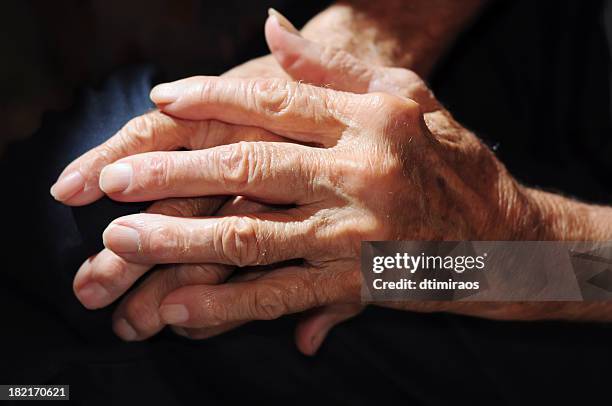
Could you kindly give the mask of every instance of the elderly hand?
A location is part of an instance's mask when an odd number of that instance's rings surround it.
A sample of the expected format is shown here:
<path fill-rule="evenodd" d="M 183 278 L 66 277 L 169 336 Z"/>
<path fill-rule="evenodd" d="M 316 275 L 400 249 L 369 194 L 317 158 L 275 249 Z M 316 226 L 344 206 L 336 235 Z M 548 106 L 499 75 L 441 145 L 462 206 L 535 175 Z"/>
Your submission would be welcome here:
<path fill-rule="evenodd" d="M 423 82 L 413 73 L 408 70 L 378 67 L 361 62 L 344 51 L 315 44 L 285 30 L 272 17 L 266 25 L 266 36 L 275 57 L 291 76 L 310 82 L 359 92 L 384 91 L 410 97 L 420 102 L 430 124 L 449 128 L 455 126 L 447 113 L 441 109 Z M 150 119 L 137 119 L 108 142 L 94 151 L 76 161 L 70 166 L 84 168 L 82 172 L 96 180 L 100 169 L 105 163 L 123 155 L 154 149 L 173 148 L 158 144 L 151 145 L 152 135 L 157 134 L 157 141 L 169 141 L 164 136 L 179 144 L 199 139 L 203 144 L 190 146 L 195 148 L 216 145 L 210 142 L 234 142 L 238 137 L 232 138 L 240 129 L 247 140 L 252 133 L 252 139 L 282 139 L 275 134 L 256 128 L 227 125 L 218 121 L 182 121 L 154 113 L 156 126 L 149 125 Z M 155 273 L 124 300 L 116 313 L 114 328 L 120 336 L 126 339 L 142 339 L 154 334 L 164 326 L 157 312 L 157 307 L 165 295 L 178 287 L 191 284 L 220 283 L 231 274 L 231 269 L 217 265 L 185 265 L 169 267 Z M 124 260 L 106 249 L 101 254 L 86 262 L 75 278 L 75 290 L 83 302 L 93 307 L 106 305 L 118 297 L 139 277 L 152 266 Z M 297 339 L 299 348 L 306 353 L 314 353 L 330 327 L 358 312 L 359 305 L 330 307 L 316 312 L 298 326 Z M 162 200 L 154 205 L 151 211 L 158 213 L 188 216 L 204 215 L 210 212 L 210 202 L 200 198 Z M 182 331 L 194 338 L 205 337 L 224 331 L 237 324 L 230 322 L 212 328 L 188 329 Z M 105 294 L 101 302 L 90 296 L 85 286 L 91 281 L 103 284 Z M 205 137 L 204 127 L 221 128 L 213 137 Z M 238 210 L 244 212 L 248 209 L 238 205 L 225 214 Z M 250 210 L 261 210 L 250 203 Z M 141 132 L 133 131 L 139 127 Z M 124 145 L 128 148 L 115 147 Z"/>
<path fill-rule="evenodd" d="M 53 189 L 55 197 L 67 204 L 76 205 L 86 204 L 101 196 L 98 179 L 100 170 L 108 163 L 127 155 L 151 150 L 176 148 L 180 146 L 192 148 L 203 148 L 220 143 L 230 143 L 240 139 L 282 139 L 253 128 L 245 129 L 214 121 L 194 123 L 170 118 L 158 112 L 152 112 L 129 122 L 115 137 L 72 163 L 63 173 Z M 143 339 L 159 331 L 163 326 L 156 314 L 159 301 L 174 288 L 192 283 L 221 283 L 231 274 L 230 269 L 212 265 L 201 266 L 191 265 L 178 267 L 167 267 L 155 273 L 123 300 L 115 315 L 114 328 L 123 339 Z M 106 306 L 118 298 L 140 277 L 151 269 L 153 265 L 128 262 L 106 249 L 85 262 L 75 277 L 74 288 L 78 298 L 88 309 Z M 269 19 L 266 31 L 268 41 L 273 44 L 282 67 L 287 67 L 288 55 L 294 61 L 302 60 L 315 70 L 299 72 L 300 64 L 289 66 L 291 74 L 297 79 L 312 81 L 325 70 L 338 77 L 345 72 L 336 71 L 335 66 L 338 61 L 350 58 L 344 51 L 322 46 L 329 60 L 308 61 L 315 55 L 311 53 L 302 55 L 285 47 L 293 45 L 283 40 L 298 32 L 282 16 L 272 13 L 274 17 Z M 331 327 L 357 313 L 361 307 L 337 306 L 318 310 L 307 315 L 299 322 L 296 334 L 298 345 L 303 352 L 311 354 L 316 350 Z M 155 203 L 148 212 L 187 217 L 206 215 L 214 212 L 224 199 L 216 198 L 165 199 Z M 287 77 L 270 55 L 249 62 L 227 72 L 226 76 L 245 77 L 262 76 Z M 233 327 L 228 324 L 227 328 L 188 330 L 183 332 L 194 338 L 206 337 Z M 234 210 L 247 211 L 246 199 L 222 209 L 221 213 L 229 214 Z M 247 202 L 248 210 L 260 210 L 265 206 L 252 202 Z M 342 89 L 342 83 L 332 85 Z M 308 47 L 312 52 L 315 48 L 313 44 Z"/>
<path fill-rule="evenodd" d="M 274 17 L 266 23 L 266 37 L 274 55 L 284 69 L 294 78 L 317 84 L 355 92 L 382 91 L 412 98 L 419 103 L 429 127 L 441 132 L 464 132 L 440 106 L 419 77 L 409 70 L 375 66 L 361 61 L 341 50 L 316 44 L 302 38 L 290 29 L 282 29 Z M 167 294 L 180 287 L 188 285 L 221 283 L 231 275 L 231 267 L 211 264 L 185 264 L 164 267 L 150 276 L 124 299 L 115 313 L 114 329 L 124 339 L 143 339 L 159 331 L 164 325 L 157 308 Z M 112 139 L 90 154 L 75 161 L 83 168 L 82 172 L 96 180 L 100 168 L 104 166 L 105 157 L 110 160 L 146 149 L 151 143 L 134 141 L 150 141 L 153 135 L 159 138 L 170 136 L 175 142 L 186 143 L 198 137 L 204 144 L 191 146 L 205 148 L 216 143 L 235 142 L 240 136 L 232 137 L 243 127 L 230 125 L 213 120 L 190 122 L 153 113 L 156 117 L 146 116 L 135 120 Z M 75 291 L 82 302 L 89 307 L 99 307 L 108 304 L 124 293 L 133 282 L 151 268 L 152 264 L 129 262 L 107 249 L 83 264 L 75 280 Z M 329 329 L 359 311 L 361 305 L 337 305 L 324 307 L 310 313 L 297 325 L 296 340 L 301 351 L 307 354 L 315 353 Z M 222 199 L 188 198 L 161 199 L 148 212 L 187 217 L 206 215 L 212 212 Z M 220 333 L 236 326 L 242 322 L 227 322 L 211 327 L 175 329 L 181 334 L 194 338 L 203 338 Z M 219 214 L 245 213 L 259 211 L 266 207 L 244 198 L 222 209 Z M 288 140 L 277 135 L 249 126 L 241 135 L 252 138 Z M 92 295 L 89 286 L 93 283 L 103 287 L 103 295 Z M 202 127 L 221 129 L 212 137 L 206 137 Z M 421 306 L 413 310 L 435 310 L 441 306 Z M 258 67 L 266 66 L 271 61 L 264 59 L 253 63 Z M 231 284 L 245 278 L 241 276 L 231 279 Z M 125 150 L 113 146 L 127 145 Z M 151 149 L 157 149 L 162 145 L 153 145 Z M 142 129 L 140 135 L 135 129 Z"/>
<path fill-rule="evenodd" d="M 344 51 L 311 43 L 293 34 L 293 30 L 281 30 L 277 20 L 271 18 L 266 25 L 266 37 L 274 55 L 283 67 L 293 78 L 325 86 L 356 92 L 383 91 L 411 98 L 417 101 L 424 112 L 424 119 L 433 134 L 451 134 L 468 133 L 455 123 L 447 112 L 441 109 L 425 85 L 414 73 L 402 69 L 382 68 L 361 62 Z M 158 314 L 158 307 L 166 295 L 181 286 L 199 284 L 214 284 L 222 282 L 231 275 L 231 267 L 209 264 L 184 264 L 165 267 L 150 276 L 124 300 L 115 314 L 114 330 L 124 339 L 143 339 L 159 331 L 164 325 Z M 127 262 L 108 249 L 83 265 L 75 280 L 75 290 L 86 306 L 98 307 L 109 303 L 121 294 L 140 276 L 153 266 Z M 298 325 L 297 336 L 298 347 L 305 353 L 312 354 L 317 349 L 329 328 L 357 312 L 360 306 L 351 304 L 324 307 L 309 315 Z M 210 214 L 222 199 L 188 198 L 165 199 L 154 204 L 150 211 L 156 213 L 191 217 Z M 160 128 L 148 125 L 147 120 L 136 120 L 132 124 L 133 130 L 144 129 L 145 141 L 154 131 L 157 138 L 175 134 L 180 141 L 202 132 L 191 128 L 200 126 L 209 127 L 208 122 L 186 122 L 160 115 L 160 124 L 171 124 Z M 513 207 L 523 207 L 526 217 L 516 221 L 514 238 L 535 234 L 539 216 L 530 198 L 534 191 L 516 187 L 521 201 L 512 203 Z M 85 167 L 84 174 L 97 181 L 99 171 L 105 164 L 104 154 L 109 153 L 111 159 L 140 152 L 139 148 L 147 148 L 149 143 L 136 142 L 130 147 L 133 151 L 115 150 L 106 144 L 100 148 L 100 154 L 93 154 L 87 159 L 81 158 L 81 164 Z M 410 307 L 414 310 L 446 310 L 483 315 L 483 306 L 422 303 Z M 197 338 L 218 334 L 241 323 L 232 321 L 211 327 L 176 329 L 182 334 Z M 267 207 L 245 199 L 240 199 L 222 210 L 219 214 L 247 213 L 259 211 Z M 87 281 L 97 281 L 110 288 L 111 294 L 105 297 L 102 304 L 86 293 Z M 254 66 L 258 76 L 269 76 L 266 66 L 272 67 L 270 57 L 248 63 L 245 67 Z M 507 306 L 490 306 L 488 317 L 508 317 Z M 212 120 L 224 128 L 219 133 L 218 143 L 224 143 L 223 132 L 231 133 L 235 126 L 227 126 Z M 232 278 L 229 284 L 261 276 L 253 273 Z M 134 138 L 138 141 L 140 135 L 135 131 L 128 131 L 124 140 L 128 146 Z M 251 128 L 254 140 L 260 135 L 273 137 L 278 135 L 261 132 L 255 128 Z M 251 76 L 247 68 L 244 75 L 240 74 L 242 67 L 238 67 L 236 76 Z M 233 142 L 231 135 L 226 142 Z M 149 122 L 156 123 L 157 117 Z M 524 308 L 520 313 L 525 316 Z M 86 168 L 93 161 L 93 166 Z"/>
<path fill-rule="evenodd" d="M 156 87 L 152 96 L 165 113 L 188 120 L 216 120 L 242 126 L 253 126 L 309 145 L 272 142 L 243 142 L 196 151 L 146 153 L 121 159 L 103 170 L 100 183 L 111 198 L 124 202 L 183 196 L 220 195 L 242 195 L 263 202 L 291 205 L 288 209 L 258 214 L 189 219 L 143 213 L 115 220 L 104 233 L 105 246 L 128 261 L 159 263 L 218 263 L 242 266 L 279 263 L 291 259 L 304 259 L 303 265 L 281 266 L 273 271 L 260 274 L 256 279 L 212 286 L 189 286 L 177 289 L 163 300 L 159 315 L 165 323 L 191 328 L 260 319 L 269 319 L 323 305 L 359 303 L 359 248 L 361 240 L 408 239 L 514 239 L 531 229 L 537 218 L 521 188 L 515 183 L 491 152 L 428 97 L 422 107 L 412 100 L 383 93 L 357 95 L 276 79 L 242 79 L 199 77 Z M 354 85 L 368 86 L 378 69 L 371 68 Z M 385 75 L 376 78 L 384 83 Z"/>

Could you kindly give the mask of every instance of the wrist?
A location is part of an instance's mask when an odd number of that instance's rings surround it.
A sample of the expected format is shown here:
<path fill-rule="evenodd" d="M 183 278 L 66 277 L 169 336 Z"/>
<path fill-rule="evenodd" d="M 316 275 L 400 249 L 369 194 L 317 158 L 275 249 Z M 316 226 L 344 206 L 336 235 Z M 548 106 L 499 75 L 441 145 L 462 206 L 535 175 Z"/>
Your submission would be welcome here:
<path fill-rule="evenodd" d="M 474 180 L 469 193 L 462 193 L 463 196 L 471 195 L 475 200 L 462 205 L 469 208 L 464 213 L 474 227 L 472 235 L 465 233 L 464 238 L 488 240 L 581 241 L 595 241 L 612 240 L 612 207 L 600 206 L 583 203 L 554 194 L 520 185 L 509 173 L 495 155 L 470 132 L 454 121 L 448 112 L 441 110 L 424 116 L 426 125 L 435 138 L 444 146 L 442 154 L 460 178 Z"/>
<path fill-rule="evenodd" d="M 346 4 L 334 4 L 311 19 L 300 32 L 305 38 L 324 45 L 332 46 L 345 50 L 363 61 L 380 65 L 392 65 L 394 61 L 389 52 L 388 47 L 376 41 L 377 28 L 370 24 L 366 27 L 359 22 L 360 18 L 354 8 Z"/>
<path fill-rule="evenodd" d="M 575 201 L 562 196 L 538 190 L 524 187 L 526 197 L 538 223 L 533 239 L 544 240 L 573 241 L 590 240 L 595 241 L 612 239 L 612 208 L 588 204 Z"/>
<path fill-rule="evenodd" d="M 331 45 L 341 48 L 368 62 L 389 66 L 409 68 L 425 78 L 434 65 L 460 32 L 480 10 L 486 0 L 469 0 L 458 2 L 454 0 L 386 0 L 383 5 L 361 0 L 348 0 L 333 5 L 316 16 L 303 28 L 302 33 L 305 37 L 320 43 Z"/>

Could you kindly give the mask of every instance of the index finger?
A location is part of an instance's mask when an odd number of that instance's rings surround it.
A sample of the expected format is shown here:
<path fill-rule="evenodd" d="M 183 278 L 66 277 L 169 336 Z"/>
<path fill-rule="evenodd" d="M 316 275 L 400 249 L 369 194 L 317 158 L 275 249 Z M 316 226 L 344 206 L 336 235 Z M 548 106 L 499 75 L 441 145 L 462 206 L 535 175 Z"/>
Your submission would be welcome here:
<path fill-rule="evenodd" d="M 153 111 L 131 120 L 113 136 L 105 142 L 89 151 L 76 159 L 66 167 L 50 191 L 56 200 L 72 206 L 78 206 L 88 204 L 100 198 L 104 194 L 99 187 L 99 175 L 103 168 L 119 159 L 135 154 L 147 152 L 176 150 L 181 148 L 200 149 L 234 142 L 240 140 L 279 141 L 283 138 L 262 129 L 248 126 L 238 126 L 211 120 L 199 121 L 181 120 L 167 115 L 159 111 Z"/>
<path fill-rule="evenodd" d="M 327 146 L 334 145 L 349 122 L 348 115 L 357 99 L 354 95 L 276 78 L 234 78 L 198 76 L 156 86 L 151 93 L 151 97 L 161 110 L 176 117 L 193 120 L 213 119 L 236 124 L 256 126 L 299 141 L 321 144 Z"/>

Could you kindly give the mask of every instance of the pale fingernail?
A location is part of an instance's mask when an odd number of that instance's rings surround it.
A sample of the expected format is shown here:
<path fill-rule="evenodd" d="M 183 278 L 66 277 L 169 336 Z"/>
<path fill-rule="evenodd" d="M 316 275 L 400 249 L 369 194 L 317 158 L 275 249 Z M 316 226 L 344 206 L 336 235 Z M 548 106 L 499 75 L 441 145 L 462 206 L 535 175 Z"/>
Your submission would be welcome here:
<path fill-rule="evenodd" d="M 131 165 L 123 163 L 107 165 L 101 172 L 99 182 L 100 189 L 106 193 L 115 193 L 123 191 L 128 188 L 132 180 L 133 170 Z"/>
<path fill-rule="evenodd" d="M 178 85 L 175 83 L 165 83 L 156 86 L 152 89 L 150 93 L 150 97 L 153 102 L 157 104 L 169 104 L 175 102 L 180 96 L 183 91 L 182 86 Z"/>
<path fill-rule="evenodd" d="M 108 291 L 102 286 L 99 283 L 93 282 L 85 285 L 80 289 L 78 290 L 78 294 L 79 298 L 83 303 L 89 307 L 97 307 L 107 299 L 108 295 Z"/>
<path fill-rule="evenodd" d="M 56 200 L 61 201 L 65 201 L 72 197 L 76 194 L 83 189 L 85 181 L 84 177 L 81 174 L 77 169 L 61 177 L 50 189 L 50 193 Z"/>
<path fill-rule="evenodd" d="M 163 322 L 167 324 L 183 323 L 189 319 L 189 313 L 187 309 L 184 305 L 176 304 L 169 305 L 165 305 L 160 307 L 160 316 Z"/>
<path fill-rule="evenodd" d="M 279 12 L 273 8 L 269 8 L 268 11 L 269 17 L 276 18 L 279 25 L 283 29 L 288 32 L 296 35 L 301 36 L 301 34 L 289 20 Z"/>
<path fill-rule="evenodd" d="M 115 323 L 114 329 L 116 334 L 121 338 L 126 341 L 133 341 L 137 339 L 138 335 L 136 331 L 129 323 L 126 319 L 122 318 Z"/>
<path fill-rule="evenodd" d="M 140 244 L 139 233 L 135 230 L 129 227 L 114 224 L 110 224 L 103 233 L 103 242 L 105 246 L 112 251 L 119 254 L 122 253 L 135 253 L 139 251 Z"/>

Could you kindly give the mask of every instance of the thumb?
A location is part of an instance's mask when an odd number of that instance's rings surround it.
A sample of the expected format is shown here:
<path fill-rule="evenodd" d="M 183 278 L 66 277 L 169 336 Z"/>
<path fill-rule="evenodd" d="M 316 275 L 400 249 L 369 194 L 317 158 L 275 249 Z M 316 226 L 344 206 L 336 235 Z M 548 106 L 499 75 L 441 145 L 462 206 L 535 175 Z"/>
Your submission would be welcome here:
<path fill-rule="evenodd" d="M 376 66 L 366 64 L 349 53 L 341 49 L 322 45 L 303 38 L 288 20 L 274 9 L 270 9 L 268 18 L 265 24 L 265 35 L 269 48 L 279 64 L 288 74 L 296 80 L 301 80 L 319 86 L 328 86 L 334 89 L 356 93 L 365 93 L 370 91 L 369 84 L 376 72 Z"/>
<path fill-rule="evenodd" d="M 343 304 L 339 305 L 332 305 L 319 308 L 308 314 L 301 320 L 297 324 L 295 335 L 296 344 L 300 352 L 306 355 L 312 356 L 316 353 L 322 344 L 330 330 L 337 325 L 355 316 L 361 312 L 363 308 L 361 305 L 349 304 Z"/>
<path fill-rule="evenodd" d="M 273 55 L 281 67 L 295 80 L 343 91 L 357 93 L 384 92 L 403 97 L 409 98 L 420 104 L 423 112 L 432 112 L 442 108 L 424 81 L 415 73 L 407 69 L 381 66 L 369 63 L 359 59 L 342 49 L 319 44 L 304 38 L 300 34 L 287 19 L 271 8 L 265 26 L 266 41 Z"/>

